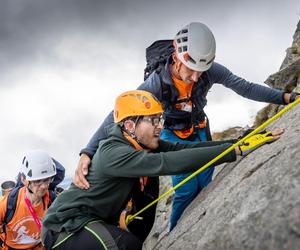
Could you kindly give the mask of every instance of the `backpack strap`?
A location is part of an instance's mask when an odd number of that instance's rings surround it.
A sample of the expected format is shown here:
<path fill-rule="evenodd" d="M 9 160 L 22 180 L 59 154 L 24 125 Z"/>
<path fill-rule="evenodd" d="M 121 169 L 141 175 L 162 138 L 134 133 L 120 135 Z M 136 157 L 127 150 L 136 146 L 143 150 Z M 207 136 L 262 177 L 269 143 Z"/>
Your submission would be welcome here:
<path fill-rule="evenodd" d="M 161 82 L 162 96 L 162 102 L 171 102 L 171 90 L 170 85 L 167 84 L 163 82 L 161 75 L 159 74 Z"/>
<path fill-rule="evenodd" d="M 5 214 L 4 217 L 2 225 L 2 231 L 4 234 L 4 241 L 0 240 L 0 246 L 2 246 L 5 244 L 6 238 L 6 225 L 10 222 L 14 215 L 19 192 L 21 186 L 19 186 L 12 189 L 12 191 L 8 194 L 7 203 L 7 209 Z"/>
<path fill-rule="evenodd" d="M 5 225 L 6 226 L 10 221 L 13 218 L 16 207 L 16 205 L 18 197 L 19 191 L 21 187 L 20 186 L 15 188 L 8 194 L 7 205 L 7 209 L 6 213 L 4 217 L 3 225 Z M 4 233 L 6 233 L 6 229 L 3 229 Z"/>

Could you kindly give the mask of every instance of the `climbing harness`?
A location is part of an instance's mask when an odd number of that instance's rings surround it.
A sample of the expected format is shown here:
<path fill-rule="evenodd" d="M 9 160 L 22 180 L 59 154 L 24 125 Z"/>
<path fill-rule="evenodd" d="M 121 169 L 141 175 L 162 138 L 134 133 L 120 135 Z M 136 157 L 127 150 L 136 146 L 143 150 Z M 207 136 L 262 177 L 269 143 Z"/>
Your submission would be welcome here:
<path fill-rule="evenodd" d="M 130 214 L 134 212 L 133 208 L 134 204 L 134 202 L 131 197 L 131 199 L 128 202 L 124 210 L 121 212 L 119 220 L 119 227 L 124 230 L 129 231 L 129 230 L 127 227 L 128 224 L 126 223 L 128 215 L 129 217 L 130 215 Z M 124 137 L 134 146 L 136 150 L 143 150 L 143 148 L 139 145 L 137 141 L 135 140 L 125 132 L 123 132 Z M 140 191 L 143 192 L 145 188 L 146 184 L 147 186 L 148 177 L 140 177 Z M 138 219 L 142 220 L 144 218 L 140 217 L 136 217 L 133 219 Z"/>
<path fill-rule="evenodd" d="M 170 194 L 195 176 L 206 169 L 214 163 L 233 150 L 251 137 L 256 134 L 270 124 L 280 117 L 295 106 L 300 103 L 300 98 L 296 99 L 296 100 L 285 107 L 279 112 L 262 124 L 257 128 L 247 135 L 235 143 L 230 147 L 213 159 L 200 168 L 189 176 L 160 196 L 155 200 L 136 213 L 132 215 L 128 215 L 126 219 L 126 225 L 128 225 L 134 218 L 138 216 L 147 209 L 159 201 L 166 196 Z M 265 136 L 268 140 L 267 135 L 265 135 Z"/>

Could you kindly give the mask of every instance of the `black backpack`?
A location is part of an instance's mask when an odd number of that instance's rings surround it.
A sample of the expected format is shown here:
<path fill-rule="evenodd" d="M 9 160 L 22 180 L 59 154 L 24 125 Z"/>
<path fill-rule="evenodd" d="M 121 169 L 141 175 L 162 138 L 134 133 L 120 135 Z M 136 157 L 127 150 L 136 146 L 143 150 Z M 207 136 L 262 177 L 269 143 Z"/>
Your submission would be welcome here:
<path fill-rule="evenodd" d="M 173 40 L 158 40 L 153 43 L 147 48 L 146 49 L 146 67 L 144 70 L 144 80 L 146 80 L 153 71 L 157 71 L 157 73 L 159 73 L 161 69 L 162 66 L 163 68 L 168 58 L 174 51 Z"/>
<path fill-rule="evenodd" d="M 161 74 L 160 74 L 168 59 L 172 54 L 174 51 L 173 40 L 159 40 L 154 42 L 150 45 L 150 46 L 146 48 L 146 67 L 144 70 L 144 81 L 148 78 L 151 73 L 155 71 L 159 76 L 161 80 L 162 98 L 162 102 L 165 107 L 166 102 L 168 103 L 172 103 L 176 100 L 171 100 L 171 90 L 169 85 L 165 84 L 162 78 Z"/>
<path fill-rule="evenodd" d="M 24 186 L 21 180 L 21 173 L 19 173 L 17 177 L 17 183 L 15 188 L 11 190 L 9 194 L 8 193 L 7 204 L 7 209 L 2 225 L 2 231 L 5 235 L 6 233 L 6 225 L 10 222 L 14 215 L 16 209 L 16 205 L 20 188 Z M 62 182 L 65 176 L 65 169 L 59 162 L 52 158 L 56 166 L 56 172 L 57 172 L 52 182 L 49 186 L 49 199 L 48 208 L 51 204 L 55 200 L 56 196 L 55 190 L 57 185 Z M 2 246 L 4 242 L 0 239 L 0 246 Z"/>

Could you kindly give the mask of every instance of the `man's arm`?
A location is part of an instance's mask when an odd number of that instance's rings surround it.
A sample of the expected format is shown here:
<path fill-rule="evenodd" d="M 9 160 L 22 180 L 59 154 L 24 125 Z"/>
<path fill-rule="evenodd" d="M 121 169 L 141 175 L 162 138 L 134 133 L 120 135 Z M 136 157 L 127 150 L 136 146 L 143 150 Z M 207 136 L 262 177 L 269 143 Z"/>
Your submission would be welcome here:
<path fill-rule="evenodd" d="M 127 145 L 122 145 L 108 141 L 105 144 L 101 145 L 101 149 L 97 153 L 97 157 L 94 158 L 92 164 L 101 165 L 101 170 L 106 176 L 125 177 L 130 178 L 130 177 L 170 175 L 194 172 L 200 167 L 221 153 L 233 144 L 226 143 L 217 146 L 205 147 L 195 147 L 194 145 L 191 147 L 175 151 L 150 153 L 144 150 L 139 151 Z M 230 162 L 235 160 L 237 151 L 233 150 L 212 165 L 214 166 L 226 162 Z"/>
<path fill-rule="evenodd" d="M 258 84 L 248 81 L 240 77 L 235 75 L 229 70 L 225 67 L 215 62 L 209 73 L 210 76 L 214 83 L 219 83 L 224 85 L 225 87 L 230 88 L 238 94 L 246 98 L 257 101 L 278 104 L 288 104 L 290 101 L 290 94 L 286 93 L 282 90 L 275 89 Z"/>

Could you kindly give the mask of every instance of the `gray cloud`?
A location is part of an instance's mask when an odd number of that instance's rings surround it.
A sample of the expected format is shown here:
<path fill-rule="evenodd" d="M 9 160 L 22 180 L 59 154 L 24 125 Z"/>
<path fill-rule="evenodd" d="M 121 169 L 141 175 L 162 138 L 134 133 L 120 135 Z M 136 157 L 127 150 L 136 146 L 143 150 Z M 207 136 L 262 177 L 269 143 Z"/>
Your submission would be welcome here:
<path fill-rule="evenodd" d="M 49 63 L 55 63 L 57 59 L 53 50 L 64 38 L 77 33 L 88 39 L 93 35 L 99 35 L 103 38 L 109 34 L 111 30 L 106 23 L 109 22 L 109 26 L 113 26 L 115 23 L 111 16 L 114 12 L 114 10 L 120 8 L 122 1 L 104 1 L 104 2 L 92 0 L 82 1 L 60 1 L 56 0 L 50 1 L 24 1 L 8 0 L 1 3 L 0 12 L 0 69 L 2 74 L 27 63 L 33 64 L 40 60 L 45 60 Z"/>
<path fill-rule="evenodd" d="M 128 49 L 133 48 L 143 51 L 154 39 L 160 38 L 172 37 L 178 28 L 192 19 L 204 18 L 211 15 L 204 10 L 214 9 L 217 5 L 216 1 L 205 2 L 205 4 L 198 1 L 186 1 L 184 6 L 181 1 L 176 0 L 160 1 L 125 1 L 120 0 L 116 1 L 83 0 L 28 0 L 24 1 L 18 0 L 2 0 L 0 11 L 0 72 L 2 75 L 27 64 L 33 64 L 42 61 L 50 64 L 57 63 L 59 60 L 53 50 L 59 44 L 67 37 L 78 34 L 82 37 L 88 40 L 97 39 L 99 43 L 107 41 L 113 42 L 120 47 Z M 223 6 L 223 17 L 229 8 L 228 4 Z M 236 2 L 232 0 L 232 5 Z M 170 30 L 166 33 L 164 30 Z M 180 25 L 176 25 L 179 21 Z"/>

